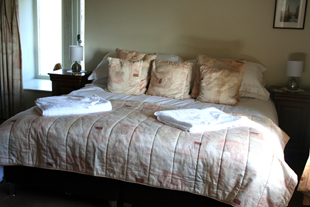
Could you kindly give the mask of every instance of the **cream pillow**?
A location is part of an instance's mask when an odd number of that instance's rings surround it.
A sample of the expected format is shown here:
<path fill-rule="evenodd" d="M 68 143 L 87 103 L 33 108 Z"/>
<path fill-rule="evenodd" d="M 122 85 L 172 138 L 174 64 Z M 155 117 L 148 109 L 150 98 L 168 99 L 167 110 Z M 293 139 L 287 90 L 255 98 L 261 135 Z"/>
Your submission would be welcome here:
<path fill-rule="evenodd" d="M 161 96 L 165 97 L 178 99 L 189 98 L 190 84 L 192 69 L 192 63 L 188 62 L 181 62 L 159 61 L 157 60 L 152 63 L 152 70 L 150 84 L 147 93 L 147 95 Z"/>
<path fill-rule="evenodd" d="M 151 62 L 156 59 L 157 55 L 156 53 L 148 54 L 146 54 L 134 51 L 126 50 L 122 50 L 117 48 L 116 51 L 116 57 L 120 59 L 132 61 L 143 60 L 143 63 L 141 73 L 141 78 L 140 76 L 141 81 L 140 90 L 140 94 L 144 94 L 146 92 L 146 88 L 148 84 L 150 77 L 151 66 Z"/>
<path fill-rule="evenodd" d="M 197 98 L 197 101 L 212 103 L 224 104 L 229 105 L 236 105 L 239 101 L 239 89 L 241 85 L 245 66 L 245 61 L 239 61 L 235 63 L 234 62 L 233 67 L 221 67 L 209 67 L 204 65 L 200 67 L 200 89 L 199 94 Z"/>
<path fill-rule="evenodd" d="M 181 57 L 176 55 L 172 54 L 158 53 L 156 60 L 170 61 L 175 62 L 182 62 L 183 60 Z"/>
<path fill-rule="evenodd" d="M 112 57 L 115 58 L 116 56 L 116 50 L 112 51 L 111 51 L 105 55 L 101 61 L 93 71 L 89 77 L 88 76 L 88 80 L 92 80 L 101 78 L 108 77 L 108 63 L 107 59 L 108 57 Z M 156 58 L 156 60 L 161 60 L 170 61 L 179 62 L 183 61 L 182 58 L 176 55 L 170 54 L 158 54 Z"/>
<path fill-rule="evenodd" d="M 140 83 L 141 83 L 140 79 L 143 62 L 142 60 L 134 61 L 134 62 L 126 60 L 120 60 L 122 59 L 108 57 L 107 59 L 109 64 L 109 67 L 108 82 L 106 90 L 113 93 L 118 93 L 134 95 L 140 95 Z"/>
<path fill-rule="evenodd" d="M 203 55 L 198 55 L 197 59 L 196 60 L 195 75 L 196 75 L 193 88 L 191 94 L 192 98 L 197 98 L 198 94 L 199 96 L 200 88 L 200 82 L 201 76 L 200 78 L 201 72 L 200 74 L 201 69 L 200 69 L 202 65 L 212 68 L 230 68 L 232 69 L 241 67 L 239 66 L 245 64 L 245 62 L 237 60 L 233 60 L 221 59 L 214 58 Z"/>
<path fill-rule="evenodd" d="M 239 90 L 239 93 L 240 97 L 247 97 L 260 99 L 264 100 L 268 100 L 269 99 L 270 93 L 268 92 L 264 86 L 263 79 L 263 75 L 262 73 L 268 69 L 262 65 L 258 63 L 247 61 L 243 77 L 242 84 Z"/>

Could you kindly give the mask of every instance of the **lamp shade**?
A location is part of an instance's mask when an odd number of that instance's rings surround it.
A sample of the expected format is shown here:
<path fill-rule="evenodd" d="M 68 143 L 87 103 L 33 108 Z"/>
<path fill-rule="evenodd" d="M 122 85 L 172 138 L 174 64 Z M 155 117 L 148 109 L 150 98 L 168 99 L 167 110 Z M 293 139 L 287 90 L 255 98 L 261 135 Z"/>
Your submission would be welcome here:
<path fill-rule="evenodd" d="M 71 45 L 69 46 L 70 52 L 70 60 L 73 61 L 79 61 L 83 60 L 83 47 L 81 46 L 75 45 Z"/>
<path fill-rule="evenodd" d="M 303 70 L 303 61 L 288 61 L 287 66 L 287 76 L 294 77 L 301 77 Z"/>

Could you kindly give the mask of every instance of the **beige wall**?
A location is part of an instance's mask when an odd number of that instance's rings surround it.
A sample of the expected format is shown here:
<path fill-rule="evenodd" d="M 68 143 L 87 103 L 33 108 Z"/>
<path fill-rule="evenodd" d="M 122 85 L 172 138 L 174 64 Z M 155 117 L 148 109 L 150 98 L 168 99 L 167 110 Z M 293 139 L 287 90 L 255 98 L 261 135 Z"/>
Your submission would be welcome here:
<path fill-rule="evenodd" d="M 175 53 L 185 59 L 194 59 L 198 53 L 215 57 L 232 58 L 243 58 L 261 63 L 269 68 L 264 74 L 264 79 L 268 85 L 282 85 L 287 82 L 286 71 L 287 60 L 295 53 L 302 53 L 305 57 L 304 73 L 301 79 L 301 86 L 310 88 L 310 14 L 306 15 L 305 30 L 279 29 L 273 29 L 273 22 L 275 1 L 269 0 L 236 0 L 232 1 L 226 0 L 158 0 L 154 1 L 142 0 L 106 0 L 102 1 L 96 0 L 86 0 L 85 5 L 85 27 L 85 57 L 87 70 L 93 70 L 100 61 L 105 53 L 118 47 L 143 52 Z"/>

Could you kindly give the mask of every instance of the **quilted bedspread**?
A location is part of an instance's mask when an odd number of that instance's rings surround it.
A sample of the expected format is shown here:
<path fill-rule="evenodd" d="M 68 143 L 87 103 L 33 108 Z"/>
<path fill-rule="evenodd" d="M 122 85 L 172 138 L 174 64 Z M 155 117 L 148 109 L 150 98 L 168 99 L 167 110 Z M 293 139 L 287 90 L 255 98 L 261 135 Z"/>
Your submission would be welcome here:
<path fill-rule="evenodd" d="M 300 180 L 298 187 L 298 191 L 302 192 L 304 194 L 303 205 L 308 206 L 310 206 L 310 155 L 307 160 L 306 164 L 301 177 Z"/>
<path fill-rule="evenodd" d="M 234 206 L 287 206 L 297 184 L 297 176 L 284 161 L 283 150 L 289 138 L 270 120 L 258 116 L 248 115 L 249 122 L 241 126 L 200 133 L 190 133 L 163 124 L 157 121 L 154 112 L 160 110 L 176 109 L 176 106 L 125 100 L 112 100 L 113 111 L 83 115 L 46 117 L 41 116 L 32 108 L 14 116 L 0 126 L 0 165 L 21 165 L 76 172 L 96 176 L 106 177 L 156 187 L 189 192 L 195 194 L 206 196 Z M 240 117 L 246 115 L 240 114 L 232 114 Z"/>

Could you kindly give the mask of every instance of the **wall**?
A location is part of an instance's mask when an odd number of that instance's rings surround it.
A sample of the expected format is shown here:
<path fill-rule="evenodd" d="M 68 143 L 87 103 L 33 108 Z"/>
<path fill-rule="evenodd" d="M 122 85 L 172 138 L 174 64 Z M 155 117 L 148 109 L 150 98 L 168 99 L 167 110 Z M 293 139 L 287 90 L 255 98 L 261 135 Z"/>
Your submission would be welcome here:
<path fill-rule="evenodd" d="M 93 0 L 86 0 L 85 5 L 85 54 L 86 70 L 93 70 L 100 61 L 105 53 L 118 47 L 143 52 L 175 53 L 185 59 L 194 59 L 198 53 L 215 57 L 234 58 L 243 58 L 261 63 L 269 68 L 264 74 L 264 78 L 268 85 L 282 85 L 287 83 L 286 68 L 287 60 L 295 53 L 301 53 L 305 58 L 304 72 L 301 81 L 301 86 L 310 88 L 310 13 L 306 17 L 304 30 L 281 29 L 273 29 L 273 22 L 275 1 L 265 0 L 256 1 L 252 0 L 236 0 L 232 1 L 222 0 L 159 0 L 155 1 L 135 0 L 107 0 L 103 1 Z"/>

